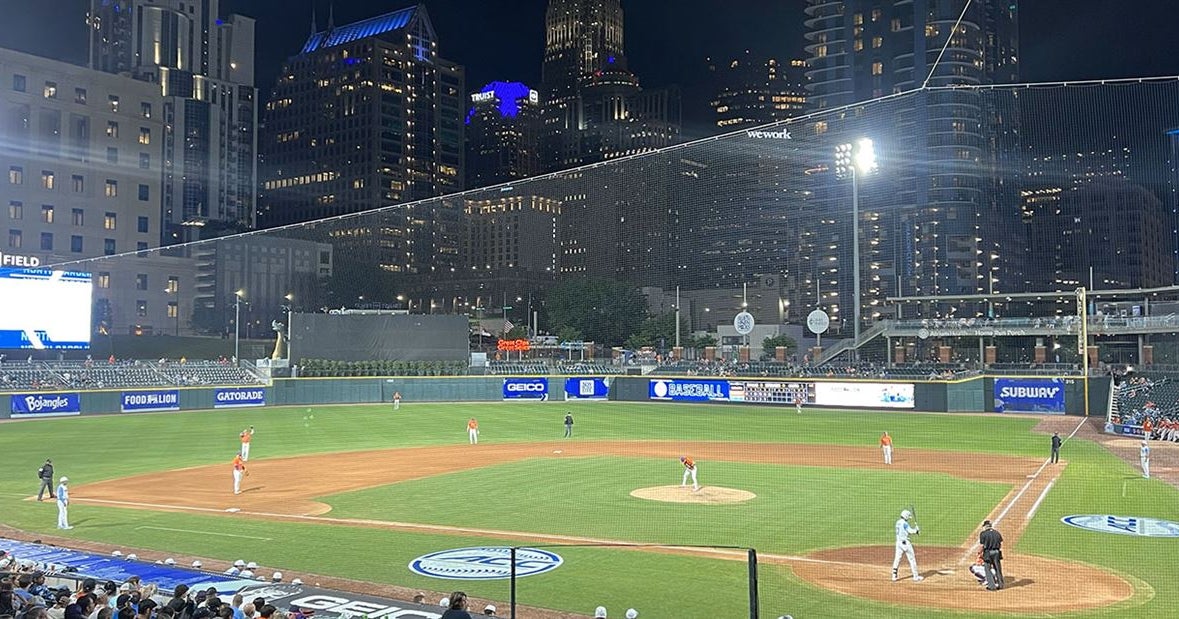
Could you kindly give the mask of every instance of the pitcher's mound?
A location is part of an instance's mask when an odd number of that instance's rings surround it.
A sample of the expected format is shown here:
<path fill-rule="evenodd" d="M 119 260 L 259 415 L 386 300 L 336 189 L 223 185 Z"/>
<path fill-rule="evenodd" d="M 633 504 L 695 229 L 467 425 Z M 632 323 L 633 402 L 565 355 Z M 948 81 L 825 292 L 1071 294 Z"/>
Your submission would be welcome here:
<path fill-rule="evenodd" d="M 754 493 L 737 489 L 707 486 L 702 486 L 698 491 L 694 491 L 689 487 L 683 487 L 675 485 L 635 489 L 629 495 L 642 499 L 667 502 L 702 504 L 729 504 L 738 503 L 750 500 L 756 497 Z"/>

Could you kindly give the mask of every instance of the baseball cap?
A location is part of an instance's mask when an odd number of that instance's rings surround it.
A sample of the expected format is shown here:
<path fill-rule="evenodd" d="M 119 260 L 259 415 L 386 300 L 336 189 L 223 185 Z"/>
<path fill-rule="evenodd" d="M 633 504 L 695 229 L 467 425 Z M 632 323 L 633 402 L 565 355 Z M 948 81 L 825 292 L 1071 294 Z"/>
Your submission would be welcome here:
<path fill-rule="evenodd" d="M 631 608 L 626 611 L 626 619 L 637 619 L 638 614 L 637 609 Z"/>
<path fill-rule="evenodd" d="M 194 560 L 192 563 L 192 567 L 198 569 L 202 567 L 202 562 L 198 560 Z"/>
<path fill-rule="evenodd" d="M 64 476 L 62 476 L 59 481 L 63 483 L 68 482 L 68 477 Z"/>
<path fill-rule="evenodd" d="M 176 561 L 173 558 L 169 557 L 164 560 L 164 564 L 169 566 L 173 566 L 176 565 Z"/>
<path fill-rule="evenodd" d="M 272 575 L 271 580 L 272 578 L 272 581 L 278 582 L 282 580 L 283 579 L 283 575 L 280 571 L 275 571 Z"/>
<path fill-rule="evenodd" d="M 244 560 L 239 560 L 234 561 L 233 566 L 236 567 L 241 568 L 246 567 L 246 564 Z"/>
<path fill-rule="evenodd" d="M 486 613 L 493 613 L 497 611 L 496 607 L 492 604 L 487 604 L 484 609 L 485 614 Z"/>
<path fill-rule="evenodd" d="M 254 570 L 258 569 L 258 565 L 255 561 L 251 561 L 246 564 L 247 569 Z"/>
<path fill-rule="evenodd" d="M 450 598 L 448 597 L 442 597 L 439 602 L 439 606 L 448 608 L 450 605 Z"/>
<path fill-rule="evenodd" d="M 607 609 L 603 606 L 598 606 L 595 610 L 594 615 L 594 619 L 603 619 L 607 618 Z"/>

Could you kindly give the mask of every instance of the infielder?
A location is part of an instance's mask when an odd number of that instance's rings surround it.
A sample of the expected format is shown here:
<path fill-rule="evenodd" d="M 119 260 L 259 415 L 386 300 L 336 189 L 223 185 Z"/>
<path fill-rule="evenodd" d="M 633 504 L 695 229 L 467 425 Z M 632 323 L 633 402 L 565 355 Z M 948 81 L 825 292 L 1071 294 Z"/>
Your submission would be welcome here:
<path fill-rule="evenodd" d="M 697 479 L 697 467 L 694 461 L 689 457 L 685 456 L 681 456 L 680 461 L 684 467 L 684 472 L 682 480 L 681 487 L 685 487 L 690 476 L 692 482 L 694 492 L 699 490 L 699 487 Z"/>
<path fill-rule="evenodd" d="M 232 462 L 233 470 L 232 469 L 233 479 L 233 484 L 234 494 L 237 495 L 241 493 L 240 487 L 242 478 L 245 474 L 246 468 L 241 454 L 236 454 Z"/>
<path fill-rule="evenodd" d="M 467 425 L 469 440 L 469 444 L 478 444 L 478 421 L 474 418 L 470 418 Z"/>
<path fill-rule="evenodd" d="M 68 506 L 69 502 L 68 489 L 68 477 L 61 476 L 57 490 L 58 523 L 57 528 L 65 530 L 72 529 L 68 522 Z"/>
<path fill-rule="evenodd" d="M 241 432 L 239 436 L 241 441 L 241 447 L 240 452 L 243 461 L 248 461 L 252 437 L 254 433 L 254 426 L 250 426 Z"/>
<path fill-rule="evenodd" d="M 883 454 L 884 462 L 887 466 L 892 464 L 892 439 L 886 430 L 880 438 L 880 444 Z"/>
<path fill-rule="evenodd" d="M 1143 477 L 1149 479 L 1150 477 L 1150 452 L 1151 450 L 1148 439 L 1143 439 L 1140 450 L 1140 462 L 1143 473 Z"/>
<path fill-rule="evenodd" d="M 909 521 L 912 517 L 910 510 L 903 510 L 895 524 L 895 553 L 892 568 L 892 581 L 898 581 L 898 569 L 902 554 L 906 555 L 913 575 L 913 582 L 921 582 L 924 578 L 919 574 L 912 545 L 909 539 L 909 535 L 917 535 L 920 531 L 919 527 L 910 526 Z"/>

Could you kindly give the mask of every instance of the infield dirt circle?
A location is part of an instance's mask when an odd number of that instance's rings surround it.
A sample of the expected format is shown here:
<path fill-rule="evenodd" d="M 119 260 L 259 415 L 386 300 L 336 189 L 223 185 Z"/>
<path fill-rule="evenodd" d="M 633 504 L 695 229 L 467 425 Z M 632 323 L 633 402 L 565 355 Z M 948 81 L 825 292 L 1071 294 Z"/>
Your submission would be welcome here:
<path fill-rule="evenodd" d="M 560 442 L 433 446 L 390 450 L 346 452 L 251 460 L 241 496 L 232 495 L 229 462 L 80 485 L 74 489 L 71 501 L 159 511 L 192 511 L 221 514 L 224 518 L 251 518 L 462 535 L 477 534 L 535 543 L 554 542 L 625 543 L 621 540 L 592 539 L 567 533 L 472 529 L 439 524 L 409 523 L 330 517 L 330 506 L 316 499 L 328 495 L 527 459 L 609 456 L 668 459 L 673 476 L 679 467 L 678 456 L 688 453 L 698 460 L 863 469 L 885 469 L 874 447 L 667 441 L 564 441 Z M 919 566 L 926 571 L 923 583 L 889 581 L 893 549 L 889 546 L 823 550 L 804 557 L 758 553 L 763 562 L 790 566 L 800 578 L 821 587 L 849 595 L 903 605 L 949 609 L 1049 613 L 1083 610 L 1108 606 L 1135 597 L 1135 586 L 1119 576 L 1095 567 L 1032 556 L 1012 556 L 1006 563 L 1010 588 L 997 592 L 984 591 L 967 572 L 969 542 L 958 548 L 916 547 Z M 1040 471 L 1041 460 L 988 454 L 898 450 L 889 471 L 938 472 L 973 480 L 1009 483 L 1013 489 L 989 517 L 1002 510 L 1007 514 L 1002 531 L 1010 548 L 1026 524 L 1031 501 L 1055 479 L 1067 463 Z M 741 490 L 704 486 L 698 494 L 677 486 L 660 486 L 632 491 L 639 498 L 705 504 L 724 504 L 755 498 Z M 143 503 L 138 488 L 170 488 L 168 504 Z M 642 551 L 693 554 L 692 548 L 650 547 Z M 714 551 L 702 556 L 746 561 L 745 552 L 729 556 Z M 342 470 L 345 475 L 309 475 L 307 471 Z M 1137 594 L 1148 599 L 1151 592 L 1141 583 Z"/>

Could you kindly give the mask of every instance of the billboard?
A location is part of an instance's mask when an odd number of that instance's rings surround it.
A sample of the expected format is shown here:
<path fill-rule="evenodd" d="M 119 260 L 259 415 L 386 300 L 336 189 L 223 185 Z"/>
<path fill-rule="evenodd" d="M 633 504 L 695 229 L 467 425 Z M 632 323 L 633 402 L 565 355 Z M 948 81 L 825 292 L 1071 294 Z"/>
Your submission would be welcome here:
<path fill-rule="evenodd" d="M 48 393 L 46 394 L 11 394 L 11 417 L 16 418 L 43 417 L 81 414 L 79 393 Z"/>
<path fill-rule="evenodd" d="M 877 383 L 857 382 L 853 383 L 831 382 L 817 382 L 815 386 L 815 404 L 823 406 L 831 406 L 861 408 L 915 408 L 914 384 L 890 383 Z"/>
<path fill-rule="evenodd" d="M 504 400 L 530 399 L 547 400 L 548 396 L 548 379 L 543 377 L 533 378 L 504 378 L 502 395 Z"/>
<path fill-rule="evenodd" d="M 567 400 L 579 399 L 584 400 L 604 400 L 608 399 L 609 387 L 607 379 L 599 377 L 572 377 L 565 380 L 565 395 Z"/>
<path fill-rule="evenodd" d="M 1040 379 L 1019 379 L 997 378 L 994 383 L 994 412 L 1003 412 L 1065 414 L 1065 380 L 1060 378 Z"/>
<path fill-rule="evenodd" d="M 214 394 L 214 408 L 243 407 L 264 406 L 266 402 L 266 389 L 258 387 L 248 387 L 244 388 L 227 388 L 217 389 Z"/>
<path fill-rule="evenodd" d="M 0 269 L 0 349 L 84 349 L 90 346 L 92 300 L 90 274 L 38 269 Z"/>
<path fill-rule="evenodd" d="M 730 385 L 729 381 L 719 380 L 665 379 L 663 380 L 649 380 L 649 398 L 653 400 L 703 402 L 711 401 L 729 401 Z"/>
<path fill-rule="evenodd" d="M 179 390 L 167 390 L 123 392 L 121 399 L 121 412 L 175 411 L 180 410 L 179 399 Z"/>

